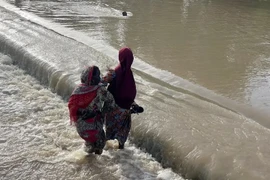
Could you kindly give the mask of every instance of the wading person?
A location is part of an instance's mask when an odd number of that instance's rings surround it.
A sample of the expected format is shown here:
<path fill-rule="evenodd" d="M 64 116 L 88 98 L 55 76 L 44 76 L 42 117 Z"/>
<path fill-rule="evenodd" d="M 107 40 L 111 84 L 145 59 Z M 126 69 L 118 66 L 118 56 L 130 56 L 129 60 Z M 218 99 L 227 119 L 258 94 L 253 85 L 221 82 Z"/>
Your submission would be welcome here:
<path fill-rule="evenodd" d="M 109 83 L 108 90 L 113 96 L 117 105 L 123 110 L 128 110 L 131 108 L 132 113 L 139 113 L 143 112 L 143 108 L 139 106 L 135 103 L 136 91 L 136 86 L 131 67 L 134 58 L 132 52 L 130 48 L 125 47 L 119 50 L 119 63 L 115 69 L 110 69 L 108 73 L 103 78 L 103 82 Z M 119 149 L 123 149 L 129 134 L 131 126 L 131 114 L 129 114 L 126 116 L 117 116 L 113 111 L 106 114 L 106 140 L 112 140 L 117 139 L 119 144 Z"/>
<path fill-rule="evenodd" d="M 124 110 L 118 107 L 115 103 L 114 99 L 112 95 L 106 88 L 100 84 L 100 72 L 99 68 L 95 66 L 91 66 L 84 69 L 81 75 L 81 84 L 76 87 L 69 99 L 68 105 L 70 116 L 71 124 L 74 124 L 78 133 L 81 138 L 85 140 L 85 151 L 89 153 L 101 154 L 105 145 L 105 133 L 103 129 L 104 122 L 103 115 L 104 113 L 113 112 L 119 117 L 124 118 L 130 114 L 129 110 Z M 102 105 L 106 104 L 106 106 Z"/>

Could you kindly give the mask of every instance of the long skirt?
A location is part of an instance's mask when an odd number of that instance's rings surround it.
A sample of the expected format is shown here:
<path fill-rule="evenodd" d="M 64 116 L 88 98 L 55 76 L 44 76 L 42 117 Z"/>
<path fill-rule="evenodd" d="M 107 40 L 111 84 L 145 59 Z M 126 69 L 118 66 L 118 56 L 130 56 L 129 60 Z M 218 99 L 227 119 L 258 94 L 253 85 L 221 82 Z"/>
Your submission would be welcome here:
<path fill-rule="evenodd" d="M 126 141 L 128 137 L 130 131 L 131 125 L 131 115 L 125 116 L 123 117 L 119 116 L 115 116 L 114 113 L 108 113 L 106 116 L 106 121 L 105 125 L 106 131 L 106 140 L 112 140 L 117 139 L 119 143 L 119 148 L 123 148 L 124 144 Z"/>
<path fill-rule="evenodd" d="M 105 145 L 105 133 L 103 129 L 103 124 L 102 119 L 98 116 L 95 117 L 87 120 L 80 118 L 77 120 L 76 127 L 77 131 L 81 138 L 85 140 L 85 145 L 87 146 L 91 146 L 92 149 L 103 149 Z"/>

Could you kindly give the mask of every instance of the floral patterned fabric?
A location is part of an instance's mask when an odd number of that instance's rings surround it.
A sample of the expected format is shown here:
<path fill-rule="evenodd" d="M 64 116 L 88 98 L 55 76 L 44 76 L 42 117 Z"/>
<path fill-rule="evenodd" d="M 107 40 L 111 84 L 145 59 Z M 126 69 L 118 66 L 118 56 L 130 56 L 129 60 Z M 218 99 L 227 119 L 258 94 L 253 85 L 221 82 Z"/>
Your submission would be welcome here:
<path fill-rule="evenodd" d="M 114 99 L 110 92 L 108 92 L 106 88 L 99 83 L 100 79 L 99 68 L 95 67 L 89 67 L 84 70 L 81 77 L 82 84 L 78 85 L 73 92 L 69 100 L 68 107 L 69 107 L 70 115 L 71 122 L 76 126 L 76 129 L 81 138 L 86 141 L 86 146 L 91 146 L 91 149 L 102 149 L 105 145 L 105 133 L 103 129 L 104 121 L 104 115 L 109 112 L 115 112 L 119 117 L 126 116 L 126 114 L 129 114 L 129 110 L 124 110 L 120 109 L 115 103 Z"/>
<path fill-rule="evenodd" d="M 125 116 L 121 116 L 117 115 L 120 113 L 117 111 L 124 111 L 127 109 L 120 108 L 116 111 L 111 111 L 105 114 L 106 120 L 105 124 L 106 134 L 106 139 L 109 140 L 117 139 L 119 143 L 119 147 L 122 148 L 123 148 L 124 144 L 126 141 L 128 137 L 130 131 L 131 125 L 131 114 L 126 114 Z M 114 70 L 109 70 L 107 74 L 103 77 L 103 82 L 109 83 L 113 81 L 116 77 L 116 74 Z"/>
<path fill-rule="evenodd" d="M 117 116 L 121 117 L 122 116 L 127 112 L 125 111 L 118 111 L 118 107 L 115 103 L 113 97 L 106 89 L 106 88 L 102 86 L 98 88 L 96 96 L 88 106 L 87 105 L 87 110 L 98 112 L 101 112 L 93 118 L 87 119 L 85 119 L 81 116 L 80 115 L 77 121 L 76 126 L 77 131 L 81 138 L 83 138 L 87 143 L 87 144 L 92 146 L 93 147 L 101 149 L 105 146 L 105 133 L 103 129 L 104 121 L 104 113 L 112 111 L 116 112 Z M 103 107 L 104 103 L 107 105 Z"/>

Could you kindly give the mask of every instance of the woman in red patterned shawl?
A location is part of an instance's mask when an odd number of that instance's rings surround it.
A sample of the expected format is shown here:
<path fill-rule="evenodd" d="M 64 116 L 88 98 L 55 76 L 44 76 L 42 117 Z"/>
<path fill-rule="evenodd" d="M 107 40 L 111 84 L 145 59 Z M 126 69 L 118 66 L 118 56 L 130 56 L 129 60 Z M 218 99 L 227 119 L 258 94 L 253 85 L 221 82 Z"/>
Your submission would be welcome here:
<path fill-rule="evenodd" d="M 104 82 L 109 83 L 108 90 L 113 96 L 117 105 L 123 110 L 129 109 L 133 106 L 141 109 L 141 113 L 144 110 L 134 102 L 136 95 L 136 86 L 131 67 L 134 58 L 132 52 L 130 48 L 125 47 L 119 50 L 119 63 L 117 67 L 113 70 L 109 70 L 106 76 L 102 77 Z M 106 114 L 106 139 L 109 140 L 117 139 L 119 143 L 119 148 L 122 149 L 124 148 L 124 143 L 126 142 L 131 126 L 131 113 L 127 116 L 123 117 L 116 116 L 113 111 Z M 137 113 L 133 111 L 132 113 Z"/>
<path fill-rule="evenodd" d="M 103 149 L 105 145 L 105 134 L 103 128 L 104 122 L 103 118 L 103 114 L 111 111 L 115 112 L 118 116 L 123 117 L 129 114 L 129 110 L 125 110 L 121 109 L 115 104 L 113 96 L 111 94 L 104 86 L 100 85 L 100 72 L 99 68 L 95 66 L 91 66 L 84 69 L 81 75 L 81 84 L 76 87 L 69 99 L 68 105 L 70 116 L 71 123 L 75 125 L 77 131 L 81 138 L 85 140 L 85 150 L 89 153 L 101 154 Z M 107 106 L 103 106 L 105 102 Z"/>

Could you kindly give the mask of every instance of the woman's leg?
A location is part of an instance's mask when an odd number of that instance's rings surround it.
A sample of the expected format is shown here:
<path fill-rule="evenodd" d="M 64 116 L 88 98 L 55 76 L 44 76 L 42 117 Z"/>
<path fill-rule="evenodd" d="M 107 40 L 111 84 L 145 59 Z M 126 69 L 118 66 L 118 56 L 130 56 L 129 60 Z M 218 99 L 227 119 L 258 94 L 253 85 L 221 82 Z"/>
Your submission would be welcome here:
<path fill-rule="evenodd" d="M 95 154 L 101 154 L 103 149 L 105 145 L 105 133 L 103 129 L 103 127 L 102 120 L 98 117 L 96 117 L 95 120 L 89 122 L 88 120 L 78 120 L 76 127 L 77 131 L 81 138 L 85 140 L 85 151 L 89 153 L 91 153 L 95 152 Z"/>
<path fill-rule="evenodd" d="M 131 127 L 131 116 L 127 116 L 126 118 L 119 121 L 118 126 L 118 131 L 116 135 L 116 139 L 118 140 L 119 144 L 119 149 L 124 149 L 124 145 L 128 137 Z"/>
<path fill-rule="evenodd" d="M 123 149 L 124 147 L 124 145 L 128 137 L 130 131 L 131 125 L 131 115 L 127 116 L 122 116 L 124 117 L 118 116 L 114 116 L 113 113 L 110 113 L 106 115 L 106 140 L 112 140 L 117 139 L 119 143 L 119 149 Z"/>
<path fill-rule="evenodd" d="M 106 115 L 105 126 L 106 136 L 106 140 L 114 140 L 115 138 L 115 136 L 117 132 L 117 121 L 112 114 L 113 113 L 109 113 Z"/>

